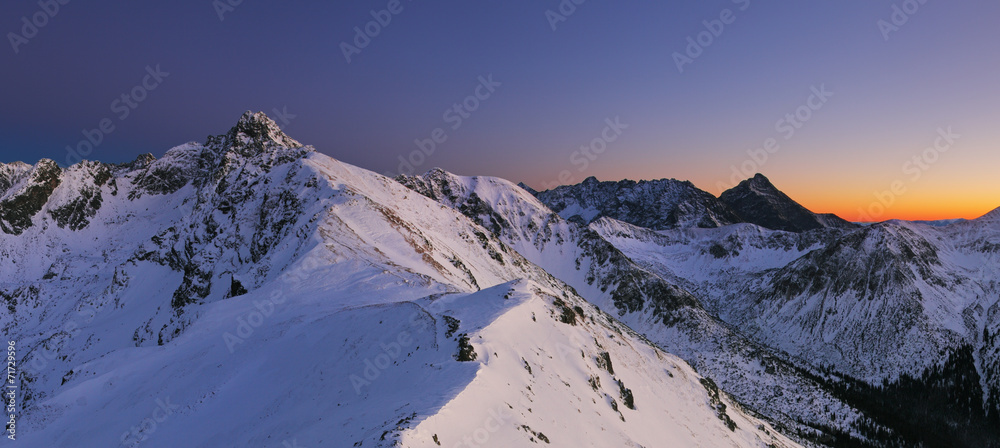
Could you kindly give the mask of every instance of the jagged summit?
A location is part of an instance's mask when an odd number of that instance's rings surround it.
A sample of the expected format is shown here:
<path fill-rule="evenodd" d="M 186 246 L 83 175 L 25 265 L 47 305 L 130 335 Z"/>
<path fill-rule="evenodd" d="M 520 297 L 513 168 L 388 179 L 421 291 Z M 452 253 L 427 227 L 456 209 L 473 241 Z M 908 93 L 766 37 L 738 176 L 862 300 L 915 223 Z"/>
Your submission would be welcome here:
<path fill-rule="evenodd" d="M 8 189 L 22 176 L 31 171 L 33 165 L 18 161 L 19 162 L 7 163 L 9 164 L 0 163 L 0 197 Z"/>
<path fill-rule="evenodd" d="M 539 192 L 526 184 L 524 182 L 520 182 L 516 185 L 536 197 Z"/>
<path fill-rule="evenodd" d="M 747 185 L 750 188 L 754 191 L 762 193 L 778 191 L 771 181 L 764 175 L 760 173 L 757 173 L 751 178 L 744 181 Z"/>
<path fill-rule="evenodd" d="M 735 187 L 722 193 L 719 199 L 747 221 L 770 229 L 797 232 L 812 230 L 826 227 L 851 228 L 855 225 L 834 215 L 827 214 L 819 215 L 807 209 L 776 188 L 765 175 L 758 173 L 753 177 L 743 181 Z"/>
<path fill-rule="evenodd" d="M 779 190 L 763 174 L 758 174 L 724 193 L 718 198 L 698 188 L 692 182 L 669 179 L 633 181 L 602 182 L 592 176 L 577 185 L 565 186 L 542 192 L 529 191 L 564 218 L 587 223 L 606 217 L 655 230 L 696 227 L 711 228 L 740 223 L 751 223 L 768 229 L 795 232 L 824 228 L 853 228 L 857 226 L 832 214 L 816 214 L 797 203 Z"/>
<path fill-rule="evenodd" d="M 723 193 L 720 197 L 724 197 L 727 193 L 734 194 L 743 191 L 747 191 L 763 195 L 788 198 L 789 202 L 792 200 L 779 190 L 774 185 L 765 175 L 758 173 L 752 177 L 741 182 L 735 187 Z"/>
<path fill-rule="evenodd" d="M 536 197 L 565 219 L 589 223 L 602 217 L 608 217 L 632 224 L 656 230 L 693 227 L 712 228 L 740 222 L 740 217 L 711 194 L 695 187 L 691 182 L 669 179 L 642 181 L 624 180 L 616 182 L 602 182 L 591 176 L 578 185 L 562 186 L 536 194 Z"/>
<path fill-rule="evenodd" d="M 133 163 L 133 168 L 144 169 L 135 182 L 141 189 L 134 194 L 141 195 L 141 191 L 157 194 L 172 193 L 192 181 L 197 186 L 223 178 L 230 171 L 240 167 L 254 171 L 268 171 L 275 167 L 301 159 L 314 152 L 312 146 L 304 146 L 284 133 L 275 122 L 262 112 L 253 113 L 247 110 L 241 117 L 235 126 L 224 134 L 209 137 L 204 145 L 193 142 L 170 149 L 161 159 L 153 161 L 144 156 Z"/>
<path fill-rule="evenodd" d="M 151 164 L 157 160 L 151 153 L 146 153 L 138 156 L 131 162 L 125 164 L 123 165 L 127 167 L 133 169 L 143 169 L 147 167 Z"/>
<path fill-rule="evenodd" d="M 225 134 L 216 136 L 209 136 L 207 146 L 225 150 L 231 150 L 249 157 L 257 156 L 266 151 L 272 151 L 278 148 L 294 149 L 303 147 L 302 144 L 285 134 L 275 122 L 263 112 L 256 112 L 246 111 L 240 118 L 236 125 Z"/>

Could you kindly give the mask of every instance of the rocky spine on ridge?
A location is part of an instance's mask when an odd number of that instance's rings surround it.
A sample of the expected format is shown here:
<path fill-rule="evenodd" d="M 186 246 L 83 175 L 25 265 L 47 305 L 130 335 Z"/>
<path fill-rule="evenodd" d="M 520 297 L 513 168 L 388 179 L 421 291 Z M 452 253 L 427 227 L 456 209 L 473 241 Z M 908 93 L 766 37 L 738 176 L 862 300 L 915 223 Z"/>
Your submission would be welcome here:
<path fill-rule="evenodd" d="M 587 224 L 601 217 L 607 217 L 639 226 L 657 230 L 686 227 L 712 228 L 740 222 L 740 216 L 709 193 L 699 189 L 690 182 L 671 179 L 648 181 L 599 182 L 594 176 L 579 184 L 570 186 L 561 186 L 551 190 L 539 192 L 535 196 L 563 218 L 577 221 Z"/>
<path fill-rule="evenodd" d="M 0 204 L 0 229 L 5 233 L 19 235 L 32 225 L 32 218 L 44 207 L 50 196 L 59 185 L 61 181 L 60 177 L 62 170 L 55 162 L 49 159 L 43 159 L 31 169 L 30 178 L 22 185 L 8 186 L 8 190 L 16 188 L 16 191 L 7 191 Z"/>

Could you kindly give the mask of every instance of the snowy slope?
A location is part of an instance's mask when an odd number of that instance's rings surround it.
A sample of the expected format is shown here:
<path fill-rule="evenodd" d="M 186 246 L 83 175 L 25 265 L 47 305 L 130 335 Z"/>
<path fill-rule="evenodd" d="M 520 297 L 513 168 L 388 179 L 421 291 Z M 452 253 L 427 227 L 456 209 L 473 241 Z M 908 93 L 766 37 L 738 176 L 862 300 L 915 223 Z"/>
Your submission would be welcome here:
<path fill-rule="evenodd" d="M 505 404 L 510 412 L 499 425 L 484 427 L 498 447 L 532 443 L 585 443 L 589 446 L 660 446 L 663 441 L 706 446 L 795 446 L 739 407 L 679 359 L 664 353 L 587 303 L 570 288 L 459 211 L 417 193 L 383 176 L 338 162 L 288 138 L 264 115 L 247 113 L 229 133 L 172 149 L 159 161 L 144 155 L 131 164 L 114 165 L 86 162 L 64 169 L 44 161 L 20 173 L 2 198 L 5 204 L 0 245 L 1 326 L 18 344 L 22 378 L 18 428 L 21 446 L 427 446 L 435 435 L 451 447 L 482 434 L 483 417 Z M 460 354 L 472 347 L 476 360 L 459 362 Z M 625 405 L 630 388 L 635 410 Z"/>
<path fill-rule="evenodd" d="M 786 352 L 808 364 L 832 370 L 875 384 L 910 377 L 918 378 L 953 361 L 954 354 L 970 348 L 977 354 L 974 368 L 980 379 L 988 412 L 995 414 L 1000 409 L 995 398 L 998 388 L 996 344 L 991 332 L 995 330 L 998 299 L 1000 227 L 988 216 L 983 219 L 940 228 L 896 220 L 855 229 L 828 229 L 794 234 L 763 229 L 750 225 L 737 225 L 716 229 L 676 230 L 657 232 L 606 219 L 593 223 L 591 227 L 642 266 L 684 286 L 706 303 L 706 308 L 761 343 Z"/>
<path fill-rule="evenodd" d="M 796 233 L 768 230 L 752 224 L 728 224 L 683 183 L 624 185 L 640 199 L 656 199 L 664 208 L 629 219 L 662 228 L 656 231 L 593 213 L 589 204 L 563 218 L 527 190 L 499 178 L 456 176 L 440 170 L 395 180 L 331 159 L 290 138 L 263 114 L 246 113 L 229 133 L 174 148 L 158 160 L 147 154 L 126 165 L 85 162 L 63 169 L 52 162 L 0 164 L 0 327 L 17 342 L 22 378 L 18 433 L 24 446 L 530 446 L 795 446 L 770 425 L 804 443 L 835 446 L 867 440 L 894 447 L 910 435 L 882 413 L 906 411 L 867 401 L 882 392 L 844 374 L 872 382 L 912 377 L 933 366 L 929 384 L 959 384 L 962 395 L 927 395 L 926 403 L 1000 403 L 1000 287 L 1000 209 L 982 218 L 940 227 L 894 221 L 857 229 L 826 228 Z M 988 446 L 991 433 L 978 427 L 953 443 Z M 930 431 L 987 421 L 955 418 Z"/>
<path fill-rule="evenodd" d="M 25 405 L 47 396 L 77 361 L 100 356 L 118 347 L 166 344 L 199 316 L 201 305 L 240 295 L 278 277 L 293 261 L 305 259 L 316 265 L 342 262 L 352 268 L 328 274 L 332 278 L 352 279 L 374 289 L 396 284 L 430 286 L 433 291 L 475 291 L 479 280 L 489 285 L 525 276 L 520 260 L 460 215 L 381 176 L 345 165 L 302 147 L 242 155 L 223 147 L 188 144 L 169 151 L 164 158 L 138 169 L 83 163 L 66 170 L 60 183 L 20 235 L 1 235 L 0 256 L 9 267 L 0 276 L 0 290 L 9 310 L 0 320 L 8 334 L 21 335 L 22 352 L 40 368 L 26 370 Z M 82 221 L 62 221 L 57 212 L 95 189 L 102 199 Z M 93 171 L 120 170 L 110 182 Z M 110 327 L 103 331 L 79 330 L 84 324 Z M 412 197 L 413 207 L 398 207 L 401 198 Z M 115 244 L 108 244 L 107 235 L 115 235 Z M 217 162 L 205 170 L 205 160 Z"/>
<path fill-rule="evenodd" d="M 432 447 L 435 433 L 446 447 L 460 440 L 490 446 L 524 446 L 535 439 L 558 446 L 789 446 L 793 444 L 756 419 L 747 416 L 709 381 L 701 378 L 681 360 L 656 349 L 619 324 L 576 297 L 567 300 L 567 306 L 580 307 L 569 320 L 579 323 L 565 324 L 566 314 L 550 308 L 543 292 L 516 287 L 507 300 L 524 302 L 503 310 L 503 315 L 473 337 L 477 352 L 485 356 L 485 364 L 470 385 L 433 416 L 402 437 L 416 446 Z M 443 310 L 464 322 L 477 320 L 475 314 L 468 317 L 469 308 L 452 310 L 461 304 L 441 304 Z"/>
<path fill-rule="evenodd" d="M 527 191 L 505 180 L 491 177 L 461 177 L 436 168 L 422 176 L 400 176 L 398 180 L 413 189 L 453 207 L 489 229 L 507 245 L 573 288 L 583 297 L 605 310 L 614 310 L 623 322 L 669 352 L 678 355 L 718 382 L 721 387 L 755 409 L 797 430 L 811 435 L 818 428 L 838 428 L 846 432 L 858 416 L 856 411 L 797 369 L 787 356 L 755 343 L 705 311 L 697 298 L 672 282 L 682 282 L 681 278 L 654 275 L 637 265 L 589 228 L 556 215 Z M 676 232 L 710 232 L 725 229 L 684 229 Z M 590 226 L 613 220 L 602 218 Z"/>
<path fill-rule="evenodd" d="M 940 348 L 958 345 L 975 331 L 983 317 L 982 305 L 992 305 L 988 298 L 995 287 L 987 282 L 996 276 L 996 266 L 979 255 L 957 247 L 955 240 L 933 227 L 897 221 L 878 224 L 851 231 L 834 230 L 796 234 L 770 231 L 745 225 L 687 233 L 657 233 L 610 221 L 594 223 L 593 227 L 632 258 L 667 277 L 686 279 L 691 289 L 710 299 L 708 307 L 736 326 L 753 328 L 752 334 L 769 344 L 816 362 L 833 365 L 857 377 L 878 380 L 916 372 L 940 360 Z"/>
<path fill-rule="evenodd" d="M 167 346 L 121 350 L 80 366 L 58 394 L 32 413 L 22 446 L 283 446 L 437 446 L 435 439 L 445 446 L 528 446 L 531 442 L 565 446 L 796 446 L 761 422 L 746 415 L 678 359 L 653 348 L 576 297 L 564 302 L 532 283 L 520 280 L 473 294 L 456 294 L 413 301 L 345 308 L 328 294 L 289 294 L 233 354 L 220 341 L 220 332 L 254 311 L 254 302 L 268 302 L 269 287 L 231 301 L 215 303 L 179 338 Z M 457 360 L 461 336 L 469 337 L 476 360 L 463 362 Z M 572 303 L 585 311 L 566 324 L 560 307 Z"/>

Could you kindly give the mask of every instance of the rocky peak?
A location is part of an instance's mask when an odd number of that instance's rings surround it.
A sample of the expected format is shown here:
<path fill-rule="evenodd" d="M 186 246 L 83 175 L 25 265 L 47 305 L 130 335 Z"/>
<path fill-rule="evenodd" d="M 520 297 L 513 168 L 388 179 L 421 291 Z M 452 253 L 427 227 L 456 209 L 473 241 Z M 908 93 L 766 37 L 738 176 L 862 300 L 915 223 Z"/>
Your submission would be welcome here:
<path fill-rule="evenodd" d="M 746 196 L 756 195 L 768 199 L 771 203 L 786 202 L 795 202 L 781 191 L 763 174 L 757 173 L 756 175 L 739 183 L 736 187 L 730 189 L 720 195 L 720 199 L 726 200 L 727 197 Z"/>
<path fill-rule="evenodd" d="M 134 198 L 145 192 L 156 194 L 172 193 L 191 182 L 197 187 L 217 182 L 226 177 L 228 173 L 242 166 L 250 168 L 253 172 L 267 172 L 276 166 L 302 159 L 315 150 L 311 147 L 304 146 L 284 133 L 275 122 L 262 112 L 253 113 L 248 111 L 241 116 L 236 125 L 224 134 L 208 137 L 206 144 L 190 143 L 173 148 L 166 153 L 163 158 L 154 161 L 143 156 L 132 164 L 139 168 L 145 163 L 145 172 L 134 181 L 140 188 L 129 197 Z"/>
<path fill-rule="evenodd" d="M 796 232 L 800 232 L 827 227 L 844 228 L 851 228 L 855 225 L 833 215 L 818 215 L 807 209 L 776 188 L 767 177 L 758 173 L 753 177 L 743 181 L 735 187 L 722 193 L 718 199 L 734 210 L 746 221 L 769 229 Z"/>
<path fill-rule="evenodd" d="M 220 151 L 233 151 L 244 156 L 253 157 L 278 149 L 289 149 L 302 148 L 302 144 L 285 134 L 275 122 L 263 112 L 254 113 L 248 110 L 240 118 L 236 125 L 225 134 L 216 136 L 212 136 L 208 138 L 207 146 Z"/>
<path fill-rule="evenodd" d="M 750 189 L 759 193 L 769 193 L 780 192 L 767 177 L 760 173 L 756 173 L 755 176 L 744 181 Z"/>
<path fill-rule="evenodd" d="M 22 162 L 15 162 L 7 164 L 0 162 L 0 197 L 25 174 L 31 171 L 32 166 Z"/>
<path fill-rule="evenodd" d="M 150 153 L 146 153 L 137 157 L 132 163 L 138 165 L 145 166 L 155 161 L 157 159 Z"/>
<path fill-rule="evenodd" d="M 14 185 L 8 186 L 9 191 L 5 192 L 4 197 L 0 204 L 0 231 L 9 234 L 19 235 L 32 225 L 32 218 L 42 209 L 54 190 L 61 182 L 60 176 L 63 170 L 52 159 L 43 159 L 30 169 L 30 178 L 25 182 Z"/>
<path fill-rule="evenodd" d="M 459 195 L 464 194 L 464 187 L 459 183 L 454 175 L 441 168 L 434 168 L 423 175 L 407 175 L 401 174 L 395 178 L 396 181 L 413 190 L 429 198 L 436 200 L 446 200 L 452 203 L 459 200 Z"/>
<path fill-rule="evenodd" d="M 539 192 L 526 184 L 524 182 L 520 182 L 516 185 L 524 190 L 530 193 L 531 195 L 536 196 Z"/>
<path fill-rule="evenodd" d="M 654 230 L 694 227 L 711 228 L 740 222 L 740 217 L 710 194 L 699 189 L 689 182 L 670 179 L 643 181 L 624 180 L 616 182 L 601 182 L 591 176 L 578 185 L 564 186 L 535 194 L 537 198 L 565 219 L 573 219 L 587 224 L 604 216 Z"/>

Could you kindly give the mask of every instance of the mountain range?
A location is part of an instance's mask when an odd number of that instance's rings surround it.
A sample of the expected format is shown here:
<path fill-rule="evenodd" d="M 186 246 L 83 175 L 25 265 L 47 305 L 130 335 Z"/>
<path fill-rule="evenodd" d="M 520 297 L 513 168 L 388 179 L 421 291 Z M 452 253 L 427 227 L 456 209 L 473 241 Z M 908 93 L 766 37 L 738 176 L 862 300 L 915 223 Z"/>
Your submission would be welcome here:
<path fill-rule="evenodd" d="M 442 170 L 392 179 L 333 159 L 289 137 L 265 114 L 247 112 L 229 132 L 172 148 L 160 160 L 147 153 L 124 165 L 86 161 L 64 168 L 50 160 L 0 165 L 0 325 L 15 344 L 20 375 L 16 434 L 23 447 L 193 446 L 336 447 L 537 446 L 663 447 L 672 446 L 1000 446 L 1000 208 L 978 219 L 934 224 L 894 221 L 861 225 L 805 209 L 759 174 L 717 197 L 678 180 L 600 182 L 594 179 L 541 192 L 499 178 L 458 176 Z"/>

